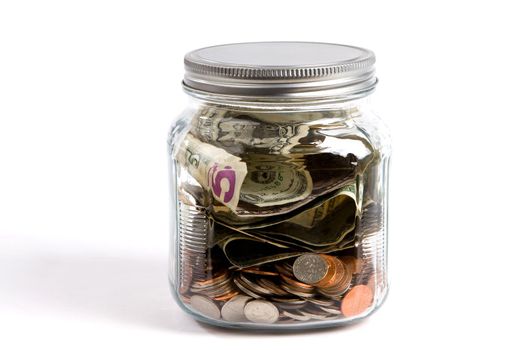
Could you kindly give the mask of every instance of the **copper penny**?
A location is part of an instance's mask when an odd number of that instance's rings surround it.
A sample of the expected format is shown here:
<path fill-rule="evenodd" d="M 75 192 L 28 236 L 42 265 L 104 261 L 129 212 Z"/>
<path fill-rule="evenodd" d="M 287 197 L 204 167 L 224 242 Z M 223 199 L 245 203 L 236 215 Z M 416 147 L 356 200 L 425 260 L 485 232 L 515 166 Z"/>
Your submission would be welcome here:
<path fill-rule="evenodd" d="M 374 293 L 368 286 L 364 285 L 357 285 L 352 288 L 344 297 L 341 304 L 341 310 L 342 314 L 346 317 L 351 317 L 356 316 L 364 312 L 372 304 L 374 297 Z"/>
<path fill-rule="evenodd" d="M 222 295 L 218 297 L 215 297 L 214 300 L 219 301 L 225 301 L 229 300 L 235 296 L 239 294 L 239 292 L 235 290 L 232 291 L 226 294 Z"/>
<path fill-rule="evenodd" d="M 199 287 L 203 287 L 215 284 L 223 281 L 229 277 L 228 271 L 221 271 L 213 276 L 212 278 L 195 282 L 194 285 L 198 286 Z"/>
<path fill-rule="evenodd" d="M 280 275 L 281 278 L 284 282 L 301 289 L 307 290 L 308 291 L 313 289 L 315 287 L 314 286 L 298 281 L 285 275 Z"/>
<path fill-rule="evenodd" d="M 251 268 L 246 268 L 239 270 L 242 272 L 252 274 L 268 276 L 278 276 L 279 274 L 279 273 L 272 271 L 268 271 L 262 270 L 258 268 L 253 267 Z"/>
<path fill-rule="evenodd" d="M 323 287 L 330 285 L 330 283 L 334 283 L 331 281 L 335 278 L 333 277 L 338 273 L 338 269 L 337 262 L 334 260 L 338 258 L 336 258 L 328 255 L 322 255 L 322 256 L 327 263 L 328 264 L 328 268 L 326 273 L 324 277 L 319 281 L 314 286 Z"/>

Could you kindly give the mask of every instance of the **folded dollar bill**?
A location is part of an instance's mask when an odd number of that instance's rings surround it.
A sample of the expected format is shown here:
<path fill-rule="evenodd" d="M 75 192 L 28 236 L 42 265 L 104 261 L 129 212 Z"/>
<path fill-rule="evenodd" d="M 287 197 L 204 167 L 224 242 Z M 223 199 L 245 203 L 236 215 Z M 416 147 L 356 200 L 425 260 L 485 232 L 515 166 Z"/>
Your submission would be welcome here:
<path fill-rule="evenodd" d="M 305 252 L 311 252 L 326 253 L 346 249 L 353 245 L 355 237 L 354 230 L 361 214 L 361 200 L 360 193 L 362 188 L 358 180 L 350 185 L 345 186 L 314 206 L 282 221 L 268 224 L 264 222 L 254 226 L 241 227 L 229 226 L 215 221 L 214 230 L 215 234 L 214 243 L 220 246 L 231 263 L 239 267 L 243 267 L 266 263 L 292 257 Z"/>

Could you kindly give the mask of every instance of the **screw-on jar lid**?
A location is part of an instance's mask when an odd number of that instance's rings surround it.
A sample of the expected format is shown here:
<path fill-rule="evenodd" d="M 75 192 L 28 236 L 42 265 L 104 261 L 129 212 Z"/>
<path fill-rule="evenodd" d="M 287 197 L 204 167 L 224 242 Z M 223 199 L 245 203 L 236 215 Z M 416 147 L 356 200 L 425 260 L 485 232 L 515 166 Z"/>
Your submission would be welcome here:
<path fill-rule="evenodd" d="M 203 48 L 188 53 L 184 59 L 186 72 L 183 85 L 188 92 L 193 93 L 202 92 L 225 95 L 232 95 L 244 98 L 290 98 L 294 99 L 329 98 L 348 96 L 362 96 L 372 92 L 377 82 L 374 72 L 375 55 L 372 51 L 357 47 L 337 44 L 306 42 L 253 42 L 222 45 Z"/>

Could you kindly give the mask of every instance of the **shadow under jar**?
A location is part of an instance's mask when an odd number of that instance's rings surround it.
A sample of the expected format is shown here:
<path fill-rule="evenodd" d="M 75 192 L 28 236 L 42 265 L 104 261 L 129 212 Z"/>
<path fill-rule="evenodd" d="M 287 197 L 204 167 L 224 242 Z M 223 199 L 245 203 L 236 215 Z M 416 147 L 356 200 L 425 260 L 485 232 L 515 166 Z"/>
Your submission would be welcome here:
<path fill-rule="evenodd" d="M 183 86 L 191 102 L 171 128 L 168 144 L 170 166 L 171 222 L 170 282 L 174 297 L 182 308 L 200 321 L 223 327 L 271 329 L 310 328 L 333 326 L 358 320 L 370 314 L 381 304 L 387 294 L 387 191 L 390 148 L 388 135 L 382 122 L 371 112 L 369 98 L 377 83 L 374 72 L 375 54 L 363 48 L 334 44 L 299 42 L 261 42 L 224 45 L 200 49 L 186 54 Z"/>

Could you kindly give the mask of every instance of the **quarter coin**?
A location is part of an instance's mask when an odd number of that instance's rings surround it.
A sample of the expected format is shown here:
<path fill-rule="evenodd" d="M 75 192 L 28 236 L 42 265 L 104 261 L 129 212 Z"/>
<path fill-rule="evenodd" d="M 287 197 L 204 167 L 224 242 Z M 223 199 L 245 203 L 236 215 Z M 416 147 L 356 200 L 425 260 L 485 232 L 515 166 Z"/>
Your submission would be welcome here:
<path fill-rule="evenodd" d="M 207 317 L 215 319 L 220 319 L 220 311 L 218 307 L 213 300 L 201 295 L 193 295 L 190 299 L 190 303 L 193 309 L 199 313 Z"/>
<path fill-rule="evenodd" d="M 244 314 L 244 308 L 247 302 L 251 300 L 249 296 L 240 295 L 231 299 L 225 303 L 221 310 L 221 315 L 223 319 L 229 322 L 243 322 L 248 321 Z"/>
<path fill-rule="evenodd" d="M 279 316 L 279 311 L 276 306 L 272 303 L 268 301 L 260 300 L 254 300 L 247 303 L 244 308 L 244 314 L 246 318 L 252 322 L 257 323 L 267 323 L 269 324 L 274 323 L 278 320 Z"/>

